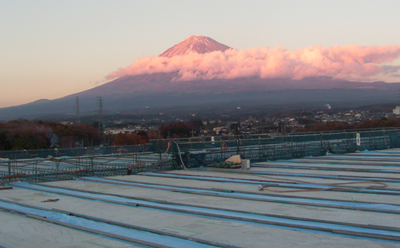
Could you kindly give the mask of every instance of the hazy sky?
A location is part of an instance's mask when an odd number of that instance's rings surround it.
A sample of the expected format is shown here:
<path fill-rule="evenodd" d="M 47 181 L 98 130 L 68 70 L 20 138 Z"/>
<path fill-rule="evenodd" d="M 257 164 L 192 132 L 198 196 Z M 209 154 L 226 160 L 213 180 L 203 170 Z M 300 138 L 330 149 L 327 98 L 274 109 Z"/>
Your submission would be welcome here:
<path fill-rule="evenodd" d="M 12 106 L 30 102 L 40 99 L 54 99 L 85 90 L 107 82 L 104 77 L 121 67 L 127 67 L 140 58 L 159 54 L 193 34 L 208 36 L 219 42 L 238 49 L 247 49 L 257 47 L 268 47 L 273 48 L 277 45 L 290 50 L 297 50 L 312 46 L 320 45 L 324 47 L 348 45 L 376 46 L 400 45 L 400 0 L 377 1 L 373 0 L 346 0 L 324 1 L 320 0 L 240 1 L 227 0 L 177 1 L 148 1 L 56 0 L 40 1 L 2 0 L 0 4 L 0 107 Z M 389 65 L 400 65 L 400 60 L 397 59 Z M 396 78 L 382 78 L 382 80 L 396 81 Z"/>

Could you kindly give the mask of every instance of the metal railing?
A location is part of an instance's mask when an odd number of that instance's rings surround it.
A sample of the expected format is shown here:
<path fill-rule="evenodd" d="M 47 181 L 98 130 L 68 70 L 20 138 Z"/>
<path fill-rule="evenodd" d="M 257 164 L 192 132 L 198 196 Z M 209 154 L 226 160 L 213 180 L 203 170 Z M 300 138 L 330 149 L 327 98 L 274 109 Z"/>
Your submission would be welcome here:
<path fill-rule="evenodd" d="M 181 152 L 183 150 L 183 158 L 188 167 L 208 166 L 208 165 L 221 162 L 234 155 L 240 154 L 242 158 L 250 159 L 252 162 L 256 162 L 272 160 L 300 158 L 310 156 L 322 156 L 329 153 L 341 154 L 367 150 L 379 150 L 400 147 L 400 130 L 396 129 L 385 130 L 376 130 L 348 132 L 336 132 L 293 135 L 285 135 L 272 138 L 262 139 L 241 139 L 238 137 L 236 141 L 222 141 L 189 143 L 183 143 L 179 144 Z M 357 142 L 357 135 L 359 138 Z M 204 151 L 199 153 L 200 150 Z"/>
<path fill-rule="evenodd" d="M 346 131 L 283 135 L 273 137 L 237 136 L 225 139 L 204 140 L 200 139 L 188 141 L 172 142 L 178 145 L 180 149 L 170 149 L 167 154 L 163 153 L 171 146 L 170 140 L 157 140 L 145 146 L 134 146 L 91 148 L 63 149 L 20 151 L 4 151 L 0 153 L 0 184 L 4 184 L 17 181 L 38 182 L 72 179 L 76 177 L 91 176 L 107 176 L 133 174 L 143 172 L 182 169 L 182 161 L 188 167 L 208 166 L 225 160 L 231 156 L 240 154 L 242 158 L 249 159 L 253 162 L 298 158 L 310 156 L 321 156 L 330 153 L 340 154 L 368 150 L 379 150 L 400 147 L 400 129 L 380 129 L 378 130 L 366 130 Z"/>
<path fill-rule="evenodd" d="M 34 183 L 40 182 L 64 180 L 69 180 L 80 177 L 91 176 L 95 176 L 99 177 L 120 175 L 135 174 L 142 172 L 153 172 L 178 169 L 176 162 L 169 156 L 160 159 L 158 154 L 147 153 L 137 154 L 129 154 L 110 156 L 80 156 L 67 158 L 63 157 L 44 159 L 19 159 L 4 160 L 0 162 L 0 185 L 4 185 L 8 183 L 22 181 Z M 153 157 L 148 158 L 149 155 Z"/>

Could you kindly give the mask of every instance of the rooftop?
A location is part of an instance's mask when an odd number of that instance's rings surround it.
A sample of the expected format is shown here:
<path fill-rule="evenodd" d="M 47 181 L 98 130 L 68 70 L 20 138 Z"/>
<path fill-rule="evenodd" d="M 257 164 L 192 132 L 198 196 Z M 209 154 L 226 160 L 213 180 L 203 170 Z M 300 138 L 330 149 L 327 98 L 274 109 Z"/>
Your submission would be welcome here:
<path fill-rule="evenodd" d="M 252 163 L 250 170 L 204 168 L 158 172 L 146 172 L 134 175 L 99 177 L 83 177 L 70 180 L 40 183 L 14 182 L 11 189 L 0 190 L 0 222 L 5 224 L 0 225 L 0 246 L 9 247 L 203 247 L 392 247 L 400 246 L 400 148 L 344 154 L 269 162 Z"/>

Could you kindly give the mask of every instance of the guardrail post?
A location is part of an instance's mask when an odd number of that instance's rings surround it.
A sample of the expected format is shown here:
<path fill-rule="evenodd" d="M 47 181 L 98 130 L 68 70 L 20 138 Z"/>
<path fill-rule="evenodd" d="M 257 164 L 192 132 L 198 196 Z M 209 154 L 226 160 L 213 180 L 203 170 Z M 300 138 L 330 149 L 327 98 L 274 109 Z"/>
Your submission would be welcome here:
<path fill-rule="evenodd" d="M 11 163 L 12 162 L 8 161 L 8 171 L 9 179 L 9 183 L 11 183 Z"/>
<path fill-rule="evenodd" d="M 34 167 L 34 182 L 37 182 L 38 181 L 37 172 L 37 168 L 38 162 L 39 161 L 35 160 Z"/>
<path fill-rule="evenodd" d="M 56 160 L 56 179 L 59 180 L 59 165 L 60 161 L 58 160 Z"/>
<path fill-rule="evenodd" d="M 95 157 L 91 156 L 90 158 L 91 164 L 91 175 L 94 176 L 94 167 L 93 158 Z"/>

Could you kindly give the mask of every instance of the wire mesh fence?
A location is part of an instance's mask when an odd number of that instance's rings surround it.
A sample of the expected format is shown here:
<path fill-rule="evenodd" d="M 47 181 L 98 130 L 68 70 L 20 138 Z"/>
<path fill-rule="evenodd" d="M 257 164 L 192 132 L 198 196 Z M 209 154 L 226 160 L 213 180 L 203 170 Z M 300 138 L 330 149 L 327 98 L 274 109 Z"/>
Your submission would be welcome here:
<path fill-rule="evenodd" d="M 208 166 L 225 160 L 231 156 L 240 154 L 242 158 L 249 159 L 253 162 L 284 159 L 290 159 L 311 156 L 322 156 L 329 153 L 341 154 L 369 150 L 379 150 L 400 147 L 400 133 L 399 129 L 383 129 L 379 130 L 364 130 L 333 132 L 299 134 L 283 135 L 265 138 L 259 137 L 245 137 L 237 136 L 235 140 L 217 140 L 205 142 L 183 142 L 179 144 L 182 158 L 188 167 Z"/>
<path fill-rule="evenodd" d="M 0 151 L 0 158 L 18 159 L 41 158 L 53 157 L 66 156 L 72 156 L 95 155 L 115 155 L 129 153 L 135 153 L 146 152 L 151 151 L 151 145 L 134 145 L 132 146 L 115 146 L 93 147 L 71 148 L 57 148 L 51 149 L 29 150 L 24 150 Z"/>
<path fill-rule="evenodd" d="M 129 154 L 114 156 L 80 156 L 67 158 L 63 157 L 44 159 L 32 158 L 34 159 L 20 159 L 4 160 L 0 162 L 0 185 L 4 185 L 8 183 L 23 181 L 33 183 L 50 181 L 69 180 L 80 177 L 93 176 L 99 177 L 136 174 L 142 172 L 155 172 L 163 170 L 169 170 L 178 169 L 177 165 L 170 155 L 166 155 L 159 159 L 158 153 L 156 157 L 153 153 L 139 154 Z"/>
<path fill-rule="evenodd" d="M 107 176 L 133 174 L 144 172 L 152 172 L 181 169 L 185 166 L 190 168 L 202 166 L 208 166 L 223 161 L 232 156 L 240 154 L 242 158 L 249 159 L 253 162 L 298 158 L 310 156 L 322 156 L 328 153 L 340 154 L 368 150 L 379 150 L 400 147 L 400 129 L 391 129 L 342 131 L 338 132 L 310 133 L 268 136 L 245 135 L 224 137 L 209 137 L 173 140 L 155 140 L 144 146 L 132 146 L 62 149 L 15 151 L 0 151 L 0 184 L 4 184 L 17 181 L 40 182 L 62 180 L 69 180 L 77 177 L 94 176 L 102 177 Z M 169 149 L 174 142 L 173 149 Z"/>

